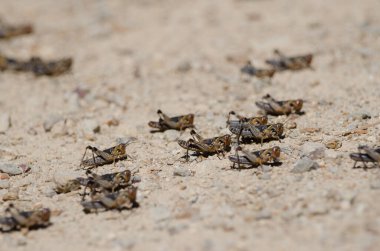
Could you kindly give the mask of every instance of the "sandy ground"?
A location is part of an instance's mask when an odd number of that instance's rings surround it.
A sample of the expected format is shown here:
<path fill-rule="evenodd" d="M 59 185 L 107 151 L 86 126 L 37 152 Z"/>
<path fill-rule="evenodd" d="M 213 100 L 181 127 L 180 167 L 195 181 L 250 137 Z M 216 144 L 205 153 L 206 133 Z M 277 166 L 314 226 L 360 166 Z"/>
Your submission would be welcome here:
<path fill-rule="evenodd" d="M 72 0 L 4 1 L 0 2 L 0 16 L 11 23 L 32 22 L 36 33 L 7 41 L 0 41 L 0 51 L 8 55 L 23 58 L 38 55 L 50 59 L 72 56 L 75 64 L 71 73 L 55 78 L 35 77 L 31 74 L 5 72 L 0 74 L 0 111 L 11 114 L 12 127 L 0 136 L 3 161 L 18 164 L 26 163 L 33 168 L 29 173 L 10 177 L 10 189 L 19 188 L 19 200 L 14 202 L 17 206 L 27 209 L 43 206 L 62 213 L 52 218 L 53 226 L 32 232 L 25 236 L 20 233 L 0 234 L 0 250 L 254 250 L 377 250 L 380 245 L 380 189 L 379 169 L 352 169 L 353 163 L 348 156 L 360 144 L 377 145 L 380 140 L 379 130 L 380 66 L 380 2 L 376 0 L 292 0 L 209 0 L 177 1 L 173 0 L 83 1 Z M 160 108 L 170 115 L 196 113 L 195 124 L 200 134 L 209 137 L 228 132 L 225 126 L 226 115 L 231 109 L 246 115 L 255 115 L 258 111 L 253 103 L 268 92 L 278 99 L 304 98 L 304 115 L 295 118 L 298 128 L 287 132 L 283 141 L 266 143 L 264 147 L 278 145 L 283 149 L 282 166 L 264 169 L 233 170 L 227 158 L 220 160 L 216 155 L 199 162 L 171 164 L 185 153 L 176 142 L 175 138 L 189 139 L 189 130 L 182 134 L 173 131 L 151 134 L 146 122 L 157 119 L 156 109 Z M 86 145 L 106 148 L 116 144 L 117 138 L 138 137 L 138 142 L 127 147 L 134 160 L 99 168 L 98 173 L 120 170 L 121 165 L 136 172 L 141 178 L 138 196 L 140 207 L 131 211 L 113 212 L 85 215 L 79 203 L 80 199 L 76 192 L 59 195 L 54 193 L 54 180 L 71 175 L 85 175 L 78 165 Z M 242 63 L 249 59 L 259 66 L 264 66 L 264 60 L 271 57 L 275 47 L 288 54 L 315 53 L 314 70 L 278 73 L 271 83 L 242 79 L 239 72 Z M 302 153 L 302 146 L 310 142 L 324 143 L 331 139 L 342 140 L 342 147 L 336 150 L 325 149 L 324 157 L 316 160 L 321 168 L 301 174 L 290 173 Z M 371 124 L 366 134 L 342 136 L 342 132 Z M 195 172 L 194 176 L 180 177 L 173 175 L 173 169 L 183 167 Z M 48 132 L 44 131 L 43 125 L 57 117 L 62 119 Z M 119 126 L 108 126 L 106 122 L 113 118 L 120 121 Z M 93 124 L 101 127 L 100 133 L 90 133 Z M 306 133 L 304 128 L 322 128 L 319 132 Z M 356 115 L 363 113 L 371 115 L 371 119 L 363 120 Z M 260 149 L 260 145 L 245 145 L 250 150 Z M 7 202 L 0 205 L 0 212 L 6 208 Z M 89 90 L 83 98 L 79 96 L 84 90 Z M 0 189 L 0 197 L 9 190 Z M 284 116 L 273 121 L 286 121 Z"/>

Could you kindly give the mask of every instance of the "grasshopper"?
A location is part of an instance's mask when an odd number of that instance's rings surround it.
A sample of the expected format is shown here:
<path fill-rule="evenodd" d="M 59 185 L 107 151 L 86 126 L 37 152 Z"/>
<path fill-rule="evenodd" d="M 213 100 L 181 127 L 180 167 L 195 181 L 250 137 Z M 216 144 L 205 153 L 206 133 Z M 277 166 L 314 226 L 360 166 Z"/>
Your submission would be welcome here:
<path fill-rule="evenodd" d="M 373 164 L 377 167 L 379 167 L 380 161 L 380 147 L 376 148 L 371 148 L 367 146 L 359 146 L 358 149 L 359 152 L 357 153 L 352 153 L 350 154 L 350 158 L 355 161 L 353 168 L 355 168 L 358 161 L 359 162 L 363 162 L 365 168 L 367 168 L 366 163 L 368 162 L 375 163 Z"/>
<path fill-rule="evenodd" d="M 14 37 L 32 33 L 33 31 L 33 27 L 30 25 L 11 25 L 4 23 L 0 21 L 0 39 L 9 39 Z"/>
<path fill-rule="evenodd" d="M 268 94 L 263 97 L 263 99 L 267 102 L 261 101 L 254 103 L 267 114 L 272 115 L 288 115 L 292 113 L 296 113 L 298 114 L 302 113 L 301 110 L 303 106 L 303 101 L 302 99 L 279 101 L 276 100 Z"/>
<path fill-rule="evenodd" d="M 278 162 L 278 160 L 280 156 L 281 150 L 279 147 L 276 146 L 274 147 L 262 150 L 251 152 L 245 150 L 240 147 L 237 147 L 236 150 L 235 155 L 233 155 L 229 156 L 229 160 L 233 163 L 233 168 L 235 168 L 235 164 L 237 164 L 239 169 L 240 169 L 240 165 L 249 165 L 253 167 L 256 166 L 261 166 L 268 163 L 273 162 Z M 239 156 L 238 152 L 240 151 L 244 154 L 243 156 Z"/>
<path fill-rule="evenodd" d="M 229 151 L 231 142 L 231 136 L 227 134 L 222 136 L 210 138 L 205 139 L 193 130 L 190 133 L 193 138 L 186 141 L 182 140 L 178 140 L 178 144 L 183 148 L 187 150 L 185 155 L 187 161 L 189 158 L 189 153 L 188 155 L 189 150 L 193 151 L 201 155 L 209 155 L 216 154 L 219 156 L 220 152 L 224 156 L 224 151 Z"/>
<path fill-rule="evenodd" d="M 241 126 L 241 124 L 247 123 L 251 125 L 266 125 L 268 121 L 268 117 L 266 116 L 247 117 L 242 116 L 237 114 L 233 111 L 230 111 L 228 115 L 227 123 L 227 127 L 228 126 L 232 127 Z M 237 116 L 238 120 L 232 120 L 230 119 L 231 115 Z"/>
<path fill-rule="evenodd" d="M 124 190 L 119 191 L 111 193 L 103 193 L 95 195 L 90 201 L 82 201 L 81 204 L 83 207 L 85 213 L 90 213 L 94 211 L 96 212 L 100 209 L 108 210 L 117 209 L 117 210 L 130 209 L 134 207 L 138 207 L 138 203 L 136 202 L 137 188 L 133 186 L 130 186 Z"/>
<path fill-rule="evenodd" d="M 291 70 L 295 71 L 296 70 L 300 70 L 306 68 L 311 68 L 311 63 L 313 58 L 312 54 L 301 55 L 297 56 L 287 57 L 282 53 L 278 50 L 275 50 L 274 53 L 276 55 L 280 58 L 278 60 L 274 59 L 266 60 L 266 63 L 272 66 L 277 71 Z"/>
<path fill-rule="evenodd" d="M 10 204 L 8 208 L 5 211 L 11 216 L 5 217 L 0 217 L 0 221 L 1 231 L 6 232 L 14 230 L 20 230 L 27 231 L 33 229 L 48 227 L 51 223 L 50 222 L 51 211 L 47 208 L 31 211 L 20 211 L 15 208 L 13 204 Z"/>
<path fill-rule="evenodd" d="M 193 128 L 194 126 L 194 114 L 189 114 L 180 116 L 172 117 L 167 116 L 167 115 L 160 110 L 158 110 L 157 113 L 160 117 L 158 122 L 151 121 L 147 124 L 151 127 L 157 129 L 158 132 L 162 132 L 171 129 L 183 131 L 187 128 Z M 155 132 L 157 131 L 152 131 Z"/>
<path fill-rule="evenodd" d="M 266 140 L 276 139 L 280 141 L 281 136 L 282 137 L 284 129 L 284 125 L 281 123 L 272 124 L 264 125 L 253 125 L 246 123 L 245 123 L 238 126 L 230 127 L 229 128 L 231 132 L 232 133 L 236 135 L 237 135 L 238 145 L 240 141 L 240 136 L 244 142 L 244 140 L 260 140 L 261 144 L 262 145 L 265 139 Z"/>
<path fill-rule="evenodd" d="M 240 71 L 243 73 L 247 74 L 251 76 L 255 76 L 260 79 L 267 78 L 271 79 L 275 73 L 277 71 L 274 69 L 259 69 L 253 66 L 251 62 L 252 61 L 248 61 L 245 66 L 242 67 Z"/>
<path fill-rule="evenodd" d="M 80 166 L 84 167 L 89 169 L 108 164 L 116 163 L 118 161 L 123 160 L 127 158 L 131 158 L 126 152 L 126 146 L 136 140 L 133 138 L 128 141 L 129 142 L 119 144 L 113 147 L 103 150 L 99 150 L 98 148 L 91 146 L 87 146 L 82 158 Z M 84 159 L 86 155 L 87 150 L 90 150 L 92 153 L 92 158 Z"/>
<path fill-rule="evenodd" d="M 131 173 L 129 170 L 101 175 L 99 175 L 87 169 L 86 174 L 89 178 L 77 178 L 81 185 L 85 186 L 82 199 L 83 201 L 86 194 L 86 187 L 90 188 L 92 195 L 97 193 L 101 191 L 112 192 L 112 193 L 119 190 L 130 186 Z"/>
<path fill-rule="evenodd" d="M 66 58 L 58 60 L 52 61 L 44 61 L 38 57 L 33 57 L 27 61 L 23 61 L 16 59 L 10 58 L 0 55 L 0 70 L 11 70 L 16 71 L 33 72 L 37 76 L 47 75 L 48 76 L 57 76 L 67 72 L 71 69 L 72 63 L 73 62 L 71 58 Z"/>

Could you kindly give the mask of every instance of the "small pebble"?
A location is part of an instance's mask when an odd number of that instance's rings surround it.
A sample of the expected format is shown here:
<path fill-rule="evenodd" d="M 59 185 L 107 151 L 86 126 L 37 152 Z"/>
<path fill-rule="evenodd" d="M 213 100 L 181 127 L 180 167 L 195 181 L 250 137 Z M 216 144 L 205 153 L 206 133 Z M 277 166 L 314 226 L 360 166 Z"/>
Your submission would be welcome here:
<path fill-rule="evenodd" d="M 5 160 L 13 160 L 17 158 L 17 154 L 12 151 L 12 149 L 6 147 L 0 146 L 0 159 Z"/>
<path fill-rule="evenodd" d="M 141 182 L 141 177 L 137 175 L 135 176 L 133 176 L 132 179 L 132 183 L 137 183 Z"/>
<path fill-rule="evenodd" d="M 317 169 L 319 168 L 319 167 L 318 163 L 317 163 L 311 159 L 307 157 L 303 157 L 295 163 L 294 168 L 290 171 L 293 173 L 302 173 Z"/>
<path fill-rule="evenodd" d="M 330 149 L 338 149 L 342 146 L 342 142 L 341 141 L 336 139 L 332 139 L 332 140 L 327 141 L 325 144 L 326 147 Z"/>
<path fill-rule="evenodd" d="M 6 189 L 10 187 L 10 183 L 9 180 L 0 180 L 0 189 Z"/>
<path fill-rule="evenodd" d="M 5 173 L 0 173 L 0 180 L 10 179 L 8 178 L 10 178 L 9 174 Z"/>
<path fill-rule="evenodd" d="M 55 114 L 51 114 L 53 115 L 49 115 L 49 116 L 43 123 L 43 127 L 45 131 L 46 132 L 52 131 L 51 130 L 55 124 L 64 119 L 63 118 L 63 117 L 59 115 Z"/>
<path fill-rule="evenodd" d="M 13 175 L 18 175 L 23 173 L 23 169 L 19 166 L 11 163 L 0 163 L 0 170 L 1 172 L 6 173 L 12 176 Z"/>
<path fill-rule="evenodd" d="M 175 167 L 174 172 L 173 170 L 173 175 L 176 176 L 184 177 L 189 176 L 193 176 L 194 174 L 194 172 L 188 169 L 180 167 Z"/>
<path fill-rule="evenodd" d="M 5 201 L 9 201 L 18 200 L 19 198 L 19 189 L 17 188 L 13 188 L 15 189 L 9 189 L 9 191 L 5 194 L 3 195 L 2 200 Z"/>
<path fill-rule="evenodd" d="M 356 113 L 352 113 L 348 116 L 353 120 L 363 120 L 370 119 L 371 117 L 371 115 L 367 112 L 354 112 Z"/>
<path fill-rule="evenodd" d="M 312 159 L 319 159 L 324 157 L 325 155 L 325 147 L 322 143 L 314 142 L 306 142 L 301 148 L 302 156 L 306 156 Z"/>
<path fill-rule="evenodd" d="M 289 129 L 293 129 L 297 128 L 297 123 L 293 121 L 289 121 L 291 122 L 287 123 L 286 128 Z"/>
<path fill-rule="evenodd" d="M 79 135 L 80 135 L 84 138 L 90 140 L 94 140 L 95 138 L 94 134 L 96 133 L 100 133 L 101 129 L 101 128 L 97 121 L 92 119 L 83 119 L 78 125 Z"/>
<path fill-rule="evenodd" d="M 4 113 L 0 115 L 0 133 L 5 133 L 11 126 L 11 118 L 9 114 L 8 113 Z"/>

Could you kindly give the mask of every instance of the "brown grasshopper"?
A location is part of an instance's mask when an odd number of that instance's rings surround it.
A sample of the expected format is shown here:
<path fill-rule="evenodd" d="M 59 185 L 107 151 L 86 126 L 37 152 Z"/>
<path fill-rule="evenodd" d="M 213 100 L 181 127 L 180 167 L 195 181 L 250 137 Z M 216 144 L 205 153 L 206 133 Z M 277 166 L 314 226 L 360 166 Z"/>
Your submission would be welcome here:
<path fill-rule="evenodd" d="M 159 129 L 156 131 L 151 131 L 154 132 L 162 132 L 171 129 L 183 131 L 187 128 L 193 128 L 194 126 L 194 114 L 190 114 L 179 116 L 174 117 L 170 117 L 165 114 L 160 110 L 158 110 L 157 113 L 160 117 L 158 122 L 151 121 L 147 124 L 152 128 Z"/>
<path fill-rule="evenodd" d="M 283 135 L 284 129 L 284 125 L 281 123 L 272 124 L 264 125 L 251 125 L 247 123 L 243 123 L 243 124 L 236 126 L 232 127 L 230 126 L 229 128 L 231 132 L 232 133 L 236 135 L 237 135 L 238 144 L 240 143 L 240 139 L 241 137 L 243 141 L 255 140 L 254 141 L 260 140 L 262 146 L 264 140 L 270 140 L 275 139 L 280 141 L 280 140 Z"/>
<path fill-rule="evenodd" d="M 274 59 L 266 60 L 266 63 L 272 66 L 276 71 L 293 70 L 293 71 L 307 68 L 311 68 L 311 63 L 314 55 L 310 54 L 303 55 L 297 56 L 287 57 L 278 50 L 275 50 L 274 53 L 275 54 L 280 58 L 278 60 Z"/>
<path fill-rule="evenodd" d="M 303 106 L 303 101 L 302 99 L 279 101 L 276 100 L 268 94 L 262 98 L 267 101 L 266 102 L 262 101 L 256 102 L 254 103 L 267 114 L 272 115 L 288 115 L 292 113 L 302 114 L 301 110 Z"/>
<path fill-rule="evenodd" d="M 233 167 L 231 168 L 235 168 L 235 164 L 237 164 L 239 169 L 240 169 L 240 165 L 248 165 L 253 167 L 258 166 L 262 166 L 263 164 L 274 163 L 278 163 L 278 160 L 280 156 L 281 150 L 279 147 L 276 146 L 274 147 L 262 150 L 251 152 L 245 150 L 240 147 L 237 147 L 236 150 L 235 155 L 233 155 L 229 156 L 229 160 L 233 163 Z M 240 151 L 244 154 L 243 156 L 239 156 L 238 152 Z"/>
<path fill-rule="evenodd" d="M 99 175 L 87 169 L 86 174 L 89 178 L 78 178 L 78 182 L 85 187 L 84 190 L 82 200 L 85 197 L 87 188 L 90 188 L 92 196 L 93 195 L 102 191 L 110 192 L 114 192 L 127 187 L 131 185 L 130 181 L 131 179 L 131 171 L 127 170 L 120 172 L 111 173 L 102 175 Z"/>
<path fill-rule="evenodd" d="M 267 78 L 271 79 L 275 73 L 277 71 L 274 69 L 259 69 L 253 66 L 251 62 L 252 61 L 248 61 L 245 66 L 242 67 L 240 71 L 245 74 L 252 76 L 255 76 L 260 79 Z"/>
<path fill-rule="evenodd" d="M 233 111 L 230 111 L 228 115 L 227 122 L 227 126 L 234 127 L 239 126 L 244 123 L 247 123 L 251 125 L 266 125 L 268 121 L 268 117 L 266 116 L 247 117 L 242 116 L 237 114 Z M 231 115 L 237 116 L 238 120 L 231 120 Z"/>
<path fill-rule="evenodd" d="M 122 143 L 110 148 L 103 150 L 99 150 L 98 148 L 90 146 L 87 146 L 82 158 L 82 160 L 80 166 L 84 167 L 89 169 L 108 164 L 111 164 L 121 160 L 123 160 L 127 158 L 131 158 L 126 152 L 126 146 L 130 143 L 136 140 L 133 138 L 126 143 Z M 92 158 L 84 159 L 86 155 L 87 150 L 90 150 L 92 153 Z"/>
<path fill-rule="evenodd" d="M 374 163 L 374 166 L 379 167 L 380 161 L 380 147 L 376 148 L 371 148 L 367 146 L 359 146 L 358 149 L 359 152 L 357 153 L 352 153 L 349 155 L 351 159 L 355 161 L 353 168 L 355 168 L 358 161 L 359 162 L 363 162 L 365 168 L 368 168 L 366 164 L 366 163 L 371 162 L 369 163 Z"/>
<path fill-rule="evenodd" d="M 10 58 L 0 55 L 0 70 L 11 70 L 16 71 L 33 72 L 37 76 L 47 75 L 48 76 L 57 76 L 67 72 L 71 69 L 72 63 L 72 58 L 65 58 L 60 60 L 50 61 L 44 61 L 38 57 L 33 57 L 27 61 L 23 61 L 16 59 Z"/>
<path fill-rule="evenodd" d="M 99 209 L 107 210 L 118 209 L 116 210 L 130 209 L 134 207 L 138 207 L 138 203 L 136 202 L 137 188 L 133 186 L 130 186 L 124 190 L 119 191 L 111 193 L 103 193 L 95 195 L 90 201 L 82 201 L 81 204 L 84 208 L 84 212 L 87 213 L 95 212 L 97 213 Z"/>
<path fill-rule="evenodd" d="M 0 39 L 9 39 L 14 37 L 32 33 L 33 32 L 33 28 L 32 26 L 28 24 L 26 25 L 12 25 L 1 22 L 1 19 L 0 22 Z"/>
<path fill-rule="evenodd" d="M 51 211 L 47 208 L 31 211 L 20 211 L 15 208 L 13 204 L 10 204 L 8 208 L 5 211 L 11 216 L 7 217 L 1 217 L 0 220 L 1 231 L 6 232 L 14 230 L 25 230 L 27 231 L 32 229 L 43 228 L 47 227 L 51 224 L 50 221 Z"/>
<path fill-rule="evenodd" d="M 188 155 L 189 150 L 193 151 L 201 155 L 209 155 L 216 154 L 219 156 L 220 152 L 224 157 L 224 152 L 230 150 L 231 136 L 227 134 L 222 136 L 210 138 L 205 139 L 193 130 L 190 133 L 193 138 L 186 141 L 182 140 L 178 140 L 178 144 L 183 148 L 187 150 L 185 155 L 187 161 L 189 158 L 189 153 Z"/>

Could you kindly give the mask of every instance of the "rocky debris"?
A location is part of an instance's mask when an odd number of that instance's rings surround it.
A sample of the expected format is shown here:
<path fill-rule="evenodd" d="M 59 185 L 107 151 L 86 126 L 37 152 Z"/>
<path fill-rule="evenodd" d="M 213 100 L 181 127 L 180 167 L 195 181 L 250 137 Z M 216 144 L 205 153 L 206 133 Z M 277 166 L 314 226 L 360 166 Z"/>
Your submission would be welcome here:
<path fill-rule="evenodd" d="M 17 188 L 12 188 L 10 189 L 9 189 L 7 193 L 3 195 L 2 200 L 5 201 L 9 201 L 18 200 L 19 198 L 19 189 Z"/>
<path fill-rule="evenodd" d="M 173 175 L 176 176 L 185 177 L 189 176 L 193 176 L 194 174 L 194 172 L 186 168 L 180 167 L 175 167 L 174 172 L 173 170 Z"/>
<path fill-rule="evenodd" d="M 0 173 L 0 180 L 10 179 L 8 178 L 10 178 L 9 174 L 5 173 Z"/>
<path fill-rule="evenodd" d="M 25 173 L 31 170 L 31 169 L 28 165 L 24 164 L 18 165 L 11 163 L 0 163 L 0 171 L 4 173 L 9 174 L 10 176 L 14 175 L 18 175 L 24 173 Z"/>
<path fill-rule="evenodd" d="M 140 183 L 142 179 L 141 180 L 141 176 L 136 175 L 132 177 L 132 183 Z"/>
<path fill-rule="evenodd" d="M 371 117 L 371 116 L 368 112 L 364 111 L 362 112 L 355 112 L 350 114 L 349 117 L 350 118 L 353 120 L 363 120 L 370 119 Z"/>
<path fill-rule="evenodd" d="M 46 132 L 50 132 L 55 124 L 56 124 L 60 121 L 63 120 L 63 117 L 57 114 L 51 114 L 53 115 L 49 115 L 47 119 L 43 122 L 43 127 L 45 131 Z"/>
<path fill-rule="evenodd" d="M 303 156 L 309 157 L 311 159 L 320 159 L 324 157 L 326 148 L 325 147 L 322 143 L 314 142 L 306 142 L 306 143 L 302 145 L 301 149 L 302 155 Z"/>
<path fill-rule="evenodd" d="M 307 157 L 303 157 L 295 163 L 294 168 L 290 171 L 293 173 L 300 173 L 309 172 L 309 171 L 318 169 L 319 167 L 318 163 Z"/>
<path fill-rule="evenodd" d="M 10 187 L 10 183 L 9 180 L 0 180 L 0 189 L 6 189 Z"/>
<path fill-rule="evenodd" d="M 4 147 L 0 146 L 0 159 L 7 160 L 13 160 L 17 158 L 17 154 L 13 153 L 11 149 Z"/>
<path fill-rule="evenodd" d="M 325 146 L 329 149 L 338 149 L 342 146 L 342 142 L 340 140 L 336 139 L 330 139 L 332 140 L 328 140 L 325 144 Z"/>
<path fill-rule="evenodd" d="M 8 113 L 4 113 L 0 115 L 0 133 L 5 133 L 11 126 L 11 118 L 9 114 Z"/>
<path fill-rule="evenodd" d="M 290 122 L 286 124 L 286 128 L 289 129 L 296 129 L 297 127 L 297 123 L 293 121 L 290 121 Z"/>

